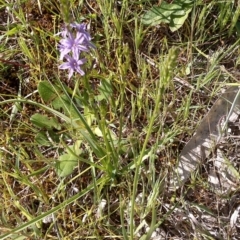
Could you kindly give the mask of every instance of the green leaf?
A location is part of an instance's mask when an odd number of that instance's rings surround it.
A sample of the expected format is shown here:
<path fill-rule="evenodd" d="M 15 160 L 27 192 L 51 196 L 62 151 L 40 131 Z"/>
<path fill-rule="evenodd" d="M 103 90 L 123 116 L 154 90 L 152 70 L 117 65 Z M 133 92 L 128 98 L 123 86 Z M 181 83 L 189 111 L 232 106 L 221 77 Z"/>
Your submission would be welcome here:
<path fill-rule="evenodd" d="M 60 157 L 57 163 L 56 162 L 56 167 L 57 173 L 59 177 L 65 177 L 71 174 L 78 163 L 78 156 L 79 156 L 81 152 L 80 148 L 81 142 L 79 139 L 79 141 L 75 141 L 77 142 L 72 146 L 69 146 L 66 151 L 67 151 L 67 153 L 60 156 Z"/>
<path fill-rule="evenodd" d="M 168 3 L 162 2 L 163 3 L 159 6 L 153 6 L 151 10 L 150 10 L 143 16 L 142 20 L 143 24 L 154 26 L 159 24 L 162 23 L 170 23 L 171 19 L 171 14 L 172 14 L 174 10 L 174 5 L 172 10 Z M 177 10 L 176 8 L 175 10 Z"/>
<path fill-rule="evenodd" d="M 58 123 L 57 119 L 56 119 L 53 117 L 48 117 L 44 115 L 37 113 L 33 115 L 30 119 L 31 122 L 36 126 L 41 128 L 52 129 L 54 128 L 60 130 L 61 128 L 60 124 Z"/>
<path fill-rule="evenodd" d="M 79 114 L 78 113 L 75 109 L 72 103 L 71 104 L 71 99 L 69 102 L 69 98 L 64 94 L 61 94 L 61 95 L 54 99 L 52 103 L 53 108 L 57 110 L 63 110 L 66 115 L 74 119 L 79 118 Z"/>
<path fill-rule="evenodd" d="M 51 146 L 51 144 L 46 135 L 44 131 L 39 132 L 35 137 L 35 140 L 38 145 L 43 146 Z"/>
<path fill-rule="evenodd" d="M 170 29 L 171 31 L 175 31 L 181 27 L 187 18 L 189 13 L 191 12 L 193 5 L 193 0 L 181 1 L 183 0 L 175 0 L 170 4 L 164 1 L 162 2 L 160 6 L 153 6 L 144 16 L 143 14 L 142 20 L 143 24 L 153 26 L 159 25 L 161 23 L 166 23 L 170 25 Z"/>
<path fill-rule="evenodd" d="M 38 91 L 40 95 L 43 100 L 43 101 L 48 102 L 52 100 L 57 97 L 56 91 L 55 90 L 51 84 L 47 81 L 41 81 L 38 85 Z"/>
<path fill-rule="evenodd" d="M 57 173 L 59 177 L 65 177 L 71 174 L 76 166 L 77 166 L 78 162 L 78 158 L 75 156 L 71 154 L 64 154 L 60 156 L 59 160 L 56 165 Z"/>
<path fill-rule="evenodd" d="M 38 84 L 38 91 L 43 101 L 48 102 L 52 102 L 52 105 L 54 109 L 59 110 L 63 110 L 64 112 L 67 116 L 71 116 L 73 118 L 78 118 L 78 114 L 74 109 L 72 106 L 72 105 L 68 98 L 58 86 L 50 84 L 48 81 L 43 81 Z"/>
<path fill-rule="evenodd" d="M 60 142 L 60 138 L 59 134 L 58 134 L 53 131 L 49 130 L 50 131 L 41 131 L 36 135 L 35 140 L 37 143 L 38 144 L 42 146 L 52 146 L 54 142 L 55 143 L 59 143 Z"/>
<path fill-rule="evenodd" d="M 179 5 L 188 6 L 193 4 L 193 0 L 175 0 L 175 3 L 176 1 Z"/>
<path fill-rule="evenodd" d="M 187 10 L 183 16 L 181 16 L 174 18 L 172 23 L 170 23 L 170 29 L 172 32 L 176 31 L 180 28 L 181 28 L 188 16 L 192 9 L 193 8 L 191 8 Z"/>

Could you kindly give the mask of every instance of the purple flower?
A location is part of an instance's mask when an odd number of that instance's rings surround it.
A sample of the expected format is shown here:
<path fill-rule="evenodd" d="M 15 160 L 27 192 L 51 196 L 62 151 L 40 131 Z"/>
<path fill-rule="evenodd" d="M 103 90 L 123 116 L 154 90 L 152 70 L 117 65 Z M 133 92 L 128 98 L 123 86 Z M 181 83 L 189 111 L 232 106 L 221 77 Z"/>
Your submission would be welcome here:
<path fill-rule="evenodd" d="M 72 51 L 74 57 L 75 57 L 75 55 L 77 60 L 80 52 L 81 51 L 83 51 L 88 52 L 89 50 L 88 46 L 86 46 L 84 35 L 83 37 L 82 34 L 78 33 L 77 33 L 75 38 L 71 32 L 67 32 L 69 33 L 65 34 L 69 36 L 60 40 L 59 51 L 60 49 L 60 59 L 61 61 L 64 57 L 66 55 L 70 52 Z"/>
<path fill-rule="evenodd" d="M 80 65 L 83 65 L 86 61 L 86 59 L 81 59 L 77 60 L 74 58 L 68 55 L 65 55 L 65 57 L 67 61 L 68 62 L 65 62 L 59 66 L 59 69 L 69 69 L 69 74 L 68 78 L 70 79 L 75 71 L 79 73 L 79 74 L 83 76 L 85 73 L 80 67 Z"/>
<path fill-rule="evenodd" d="M 88 35 L 88 39 L 91 40 L 90 34 L 86 31 L 86 24 L 83 24 L 73 23 L 69 25 L 72 26 L 70 27 L 76 28 L 77 31 L 81 33 L 86 35 L 87 37 Z"/>
<path fill-rule="evenodd" d="M 58 47 L 58 48 L 60 52 L 60 60 L 66 59 L 68 61 L 66 62 L 65 62 L 58 67 L 61 69 L 68 69 L 69 71 L 69 79 L 70 79 L 75 71 L 83 75 L 85 74 L 83 70 L 79 67 L 82 65 L 86 62 L 85 58 L 80 59 L 80 56 L 82 52 L 88 52 L 91 48 L 95 48 L 95 45 L 91 43 L 91 38 L 89 33 L 87 32 L 85 24 L 72 23 L 64 28 L 61 32 L 57 34 L 62 36 L 62 38 Z"/>
<path fill-rule="evenodd" d="M 64 38 L 66 38 L 69 33 L 69 31 L 67 27 L 65 26 L 62 31 L 59 32 L 55 35 L 60 35 Z"/>
<path fill-rule="evenodd" d="M 91 38 L 90 34 L 86 31 L 86 24 L 82 24 L 75 23 L 71 24 L 70 25 L 70 26 L 76 29 L 78 33 L 82 34 L 83 38 L 84 38 L 84 42 L 86 45 L 86 46 L 94 48 L 96 48 L 94 44 L 91 43 Z"/>

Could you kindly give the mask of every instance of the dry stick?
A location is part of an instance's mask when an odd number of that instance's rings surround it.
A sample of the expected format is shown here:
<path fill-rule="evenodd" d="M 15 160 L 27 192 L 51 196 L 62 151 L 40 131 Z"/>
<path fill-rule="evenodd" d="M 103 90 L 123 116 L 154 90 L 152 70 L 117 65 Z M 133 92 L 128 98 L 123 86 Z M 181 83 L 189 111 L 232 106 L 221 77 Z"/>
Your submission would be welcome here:
<path fill-rule="evenodd" d="M 0 58 L 0 62 L 6 63 L 10 65 L 19 66 L 26 68 L 29 68 L 30 66 L 26 64 L 22 64 L 15 62 L 10 61 L 2 59 L 3 58 Z"/>
<path fill-rule="evenodd" d="M 237 111 L 240 107 L 239 86 L 234 86 L 229 88 L 228 88 L 214 104 L 210 110 L 201 122 L 195 134 L 185 146 L 180 155 L 178 165 L 176 169 L 175 173 L 172 174 L 170 182 L 170 189 L 174 190 L 184 185 L 183 184 L 187 181 L 191 174 L 197 167 L 201 162 L 202 159 L 206 159 L 210 154 L 219 139 L 220 132 L 219 131 L 219 121 L 223 116 L 227 116 L 227 120 L 235 121 L 239 115 Z"/>

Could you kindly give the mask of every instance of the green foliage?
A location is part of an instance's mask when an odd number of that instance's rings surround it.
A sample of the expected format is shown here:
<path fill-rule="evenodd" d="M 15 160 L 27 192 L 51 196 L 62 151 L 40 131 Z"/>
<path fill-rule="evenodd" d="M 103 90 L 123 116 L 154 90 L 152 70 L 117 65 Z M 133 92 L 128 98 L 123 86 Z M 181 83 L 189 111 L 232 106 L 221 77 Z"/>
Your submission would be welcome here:
<path fill-rule="evenodd" d="M 61 177 L 65 177 L 72 173 L 74 168 L 77 166 L 79 159 L 78 157 L 81 153 L 80 144 L 81 146 L 81 141 L 79 140 L 75 142 L 75 144 L 66 148 L 66 153 L 60 156 L 59 160 L 56 163 L 56 167 L 58 176 Z"/>
<path fill-rule="evenodd" d="M 56 92 L 51 84 L 47 81 L 41 81 L 38 85 L 38 91 L 40 95 L 43 100 L 43 101 L 48 102 L 52 101 L 53 99 L 57 97 Z"/>
<path fill-rule="evenodd" d="M 66 116 L 71 117 L 69 118 L 76 123 L 73 126 L 70 122 L 66 123 L 65 127 L 78 129 L 82 133 L 83 137 L 79 137 L 79 139 L 85 138 L 92 145 L 93 149 L 99 149 L 95 143 L 96 139 L 91 129 L 91 120 L 90 125 L 83 119 L 85 118 L 77 109 L 73 102 L 73 99 L 70 98 L 67 92 L 69 90 L 66 86 L 55 84 L 54 85 L 47 81 L 41 81 L 38 86 L 38 91 L 43 101 L 47 103 L 52 105 L 53 109 L 60 111 L 63 111 Z M 61 125 L 56 118 L 52 117 L 48 117 L 40 114 L 34 114 L 31 118 L 32 123 L 41 128 L 41 131 L 37 134 L 35 139 L 38 143 L 46 146 L 53 145 L 59 146 L 58 145 L 60 141 L 59 134 L 52 130 L 61 130 Z M 81 152 L 80 149 L 80 144 L 81 140 L 77 140 L 75 144 L 71 146 L 64 146 L 66 153 L 60 155 L 57 161 L 56 166 L 57 174 L 61 177 L 65 177 L 70 174 L 71 174 L 74 168 L 78 163 L 78 158 Z M 93 137 L 89 136 L 85 128 L 87 126 L 88 131 Z M 79 119 L 79 115 L 84 122 L 84 125 Z M 61 139 L 64 140 L 64 135 L 63 133 Z M 44 132 L 44 129 L 49 130 Z"/>
<path fill-rule="evenodd" d="M 106 79 L 102 79 L 101 83 L 98 89 L 99 93 L 100 94 L 95 97 L 96 100 L 100 101 L 104 99 L 105 100 L 109 100 L 110 96 L 111 97 L 113 90 L 112 91 L 112 86 L 110 80 Z"/>
<path fill-rule="evenodd" d="M 160 25 L 158 24 L 164 23 L 169 24 L 170 29 L 172 32 L 176 31 L 180 28 L 181 28 L 188 16 L 192 9 L 194 2 L 193 0 L 175 0 L 171 3 L 168 3 L 164 1 L 163 0 L 159 6 L 154 6 L 148 11 L 143 15 L 142 20 L 143 24 L 153 26 Z"/>
<path fill-rule="evenodd" d="M 47 130 L 49 131 L 40 130 L 42 131 L 39 131 L 35 137 L 35 139 L 36 143 L 40 146 L 51 146 L 59 143 L 60 142 L 60 138 L 59 134 L 52 130 Z"/>
<path fill-rule="evenodd" d="M 36 127 L 40 128 L 40 130 L 35 137 L 35 142 L 42 146 L 51 146 L 55 143 L 59 143 L 60 140 L 59 135 L 56 131 L 57 130 L 61 130 L 61 125 L 55 117 L 47 117 L 46 115 L 42 115 L 42 114 L 37 113 L 33 115 L 32 115 L 30 119 L 30 120 Z"/>
<path fill-rule="evenodd" d="M 113 151 L 114 146 L 117 142 L 111 130 L 106 130 L 105 113 L 104 106 L 111 98 L 112 92 L 113 92 L 110 80 L 102 79 L 98 89 L 99 95 L 94 96 L 88 84 L 86 84 L 86 90 L 82 96 L 81 96 L 79 91 L 74 92 L 60 82 L 52 85 L 49 81 L 41 81 L 38 85 L 38 91 L 42 99 L 46 104 L 50 104 L 54 110 L 63 111 L 64 115 L 70 118 L 70 122 L 64 124 L 60 124 L 56 117 L 48 117 L 41 114 L 34 114 L 31 118 L 32 123 L 42 130 L 36 135 L 35 139 L 37 143 L 46 146 L 58 146 L 61 140 L 67 138 L 63 132 L 61 139 L 56 131 L 64 128 L 77 130 L 79 132 L 76 136 L 78 140 L 84 140 L 85 144 L 89 144 L 96 155 L 102 159 L 102 163 L 108 173 L 111 177 L 117 166 L 117 157 L 112 164 L 113 157 L 107 157 L 104 149 L 100 146 L 99 137 L 111 142 L 107 146 L 108 150 Z M 77 151 L 73 154 L 66 150 L 67 152 L 60 156 L 56 166 L 57 172 L 61 177 L 66 176 L 72 172 L 78 161 L 78 155 L 81 153 Z M 102 102 L 100 108 L 98 109 L 95 104 L 88 104 L 92 101 Z M 95 127 L 96 121 L 100 121 L 100 127 Z M 100 111 L 101 116 L 96 118 L 96 113 Z M 70 93 L 72 97 L 69 96 Z M 92 95 L 92 100 L 90 99 Z"/>
<path fill-rule="evenodd" d="M 45 128 L 49 130 L 49 129 L 53 129 L 54 128 L 60 130 L 61 128 L 61 127 L 56 118 L 50 117 L 50 118 L 44 115 L 37 113 L 38 114 L 34 114 L 31 118 L 32 119 L 30 119 L 33 124 L 36 124 L 34 125 L 41 128 Z"/>
<path fill-rule="evenodd" d="M 63 89 L 60 88 L 62 87 L 56 84 L 52 84 L 47 81 L 41 81 L 38 86 L 38 91 L 40 95 L 44 102 L 49 103 L 51 103 L 54 109 L 59 110 L 63 110 L 66 116 L 74 118 L 78 118 L 78 114 L 79 114 L 74 107 L 72 103 L 72 100 L 68 98 Z"/>

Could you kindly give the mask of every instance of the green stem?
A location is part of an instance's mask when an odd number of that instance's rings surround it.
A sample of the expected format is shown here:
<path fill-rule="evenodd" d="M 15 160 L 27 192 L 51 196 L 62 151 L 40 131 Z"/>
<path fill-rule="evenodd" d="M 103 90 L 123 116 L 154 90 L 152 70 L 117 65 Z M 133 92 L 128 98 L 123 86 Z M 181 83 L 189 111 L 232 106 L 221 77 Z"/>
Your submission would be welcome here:
<path fill-rule="evenodd" d="M 160 79 L 157 85 L 158 92 L 157 97 L 156 104 L 154 109 L 153 114 L 150 120 L 149 126 L 145 140 L 141 151 L 136 163 L 136 168 L 134 177 L 133 188 L 131 205 L 130 218 L 130 239 L 134 239 L 134 207 L 137 190 L 137 184 L 138 186 L 140 168 L 141 164 L 147 145 L 149 139 L 152 131 L 151 130 L 153 126 L 155 119 L 160 108 L 160 102 L 162 94 L 161 87 L 161 81 Z"/>

